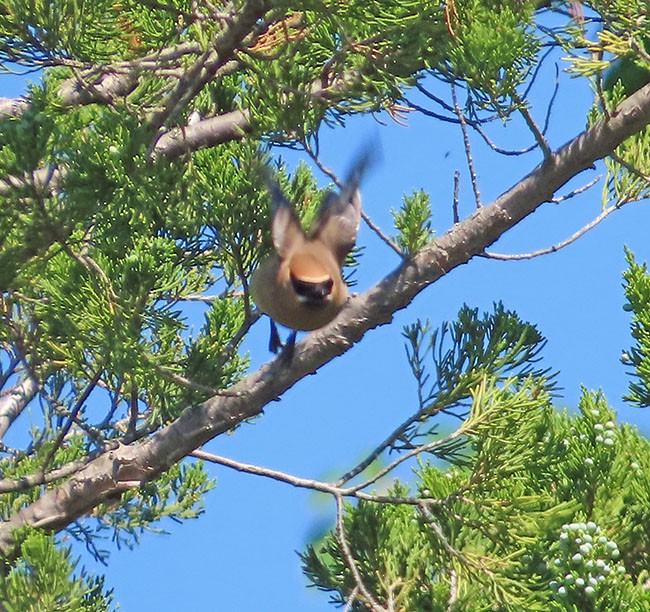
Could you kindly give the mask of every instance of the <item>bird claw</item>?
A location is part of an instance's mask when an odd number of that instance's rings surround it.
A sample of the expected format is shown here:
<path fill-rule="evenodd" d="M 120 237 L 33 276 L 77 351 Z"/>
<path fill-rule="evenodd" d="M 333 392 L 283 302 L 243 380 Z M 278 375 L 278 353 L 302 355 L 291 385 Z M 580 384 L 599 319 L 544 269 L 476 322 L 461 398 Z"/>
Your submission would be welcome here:
<path fill-rule="evenodd" d="M 295 351 L 295 345 L 297 333 L 294 329 L 290 334 L 286 342 L 283 346 L 282 352 L 279 358 L 283 364 L 288 365 L 292 362 Z"/>
<path fill-rule="evenodd" d="M 283 348 L 283 344 L 280 338 L 277 327 L 273 319 L 269 318 L 270 322 L 270 330 L 269 347 L 269 351 L 276 354 Z"/>
<path fill-rule="evenodd" d="M 272 353 L 277 354 L 281 351 L 281 353 L 279 357 L 282 362 L 287 365 L 291 363 L 295 350 L 295 343 L 297 334 L 296 330 L 292 330 L 285 344 L 281 341 L 277 326 L 273 319 L 270 319 L 270 328 L 269 349 Z"/>

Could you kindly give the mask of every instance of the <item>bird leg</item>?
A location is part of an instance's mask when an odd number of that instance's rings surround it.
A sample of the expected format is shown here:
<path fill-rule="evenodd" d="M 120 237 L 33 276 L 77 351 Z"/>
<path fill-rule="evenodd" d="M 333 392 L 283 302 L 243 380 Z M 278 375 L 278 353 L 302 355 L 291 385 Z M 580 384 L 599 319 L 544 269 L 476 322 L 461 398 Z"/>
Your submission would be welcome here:
<path fill-rule="evenodd" d="M 280 359 L 284 364 L 289 365 L 293 358 L 297 333 L 295 330 L 291 332 L 286 342 L 287 343 L 282 343 L 275 321 L 269 317 L 270 323 L 270 329 L 269 350 L 275 354 L 277 354 L 281 349 Z"/>
<path fill-rule="evenodd" d="M 287 365 L 291 364 L 294 355 L 295 349 L 295 345 L 297 333 L 295 330 L 292 330 L 286 342 L 283 346 L 282 354 L 281 354 L 280 358 L 283 363 Z"/>
<path fill-rule="evenodd" d="M 273 319 L 269 317 L 270 325 L 269 351 L 275 354 L 277 354 L 279 350 L 283 348 L 283 344 L 280 338 L 276 323 Z"/>

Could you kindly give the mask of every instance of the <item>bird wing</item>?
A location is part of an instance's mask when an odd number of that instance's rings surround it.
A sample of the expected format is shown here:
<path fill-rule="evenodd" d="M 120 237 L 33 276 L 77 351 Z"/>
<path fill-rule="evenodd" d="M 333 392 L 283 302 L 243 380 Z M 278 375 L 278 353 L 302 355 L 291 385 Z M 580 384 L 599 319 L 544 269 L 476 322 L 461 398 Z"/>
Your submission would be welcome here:
<path fill-rule="evenodd" d="M 341 266 L 347 255 L 353 247 L 356 241 L 361 215 L 361 197 L 359 186 L 362 178 L 369 166 L 373 163 L 375 156 L 374 151 L 367 146 L 355 161 L 343 185 L 341 190 L 338 194 L 330 190 L 325 195 L 314 222 L 311 237 L 324 243 L 334 254 Z"/>
<path fill-rule="evenodd" d="M 297 214 L 294 207 L 285 196 L 276 180 L 269 176 L 267 178 L 268 187 L 271 195 L 272 209 L 272 238 L 274 246 L 280 258 L 286 258 L 298 245 L 303 243 L 305 239 L 305 234 Z"/>

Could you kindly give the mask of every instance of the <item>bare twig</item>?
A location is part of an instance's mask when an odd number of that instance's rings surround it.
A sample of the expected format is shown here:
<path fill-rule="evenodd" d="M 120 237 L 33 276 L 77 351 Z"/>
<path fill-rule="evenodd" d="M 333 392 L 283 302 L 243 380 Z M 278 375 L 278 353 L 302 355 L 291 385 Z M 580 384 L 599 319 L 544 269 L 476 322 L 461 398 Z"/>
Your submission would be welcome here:
<path fill-rule="evenodd" d="M 550 160 L 552 156 L 552 151 L 542 132 L 537 125 L 530 112 L 523 101 L 517 97 L 514 97 L 518 109 L 524 120 L 542 151 L 546 161 Z"/>
<path fill-rule="evenodd" d="M 487 567 L 485 563 L 474 560 L 475 555 L 465 554 L 453 547 L 445 535 L 439 522 L 433 514 L 427 504 L 423 501 L 418 508 L 420 512 L 433 532 L 443 548 L 453 557 L 459 561 L 462 565 L 471 567 L 485 574 L 490 580 L 494 580 L 494 572 Z"/>
<path fill-rule="evenodd" d="M 465 435 L 467 432 L 464 427 L 461 427 L 444 438 L 439 440 L 420 445 L 413 449 L 401 455 L 391 463 L 380 470 L 371 477 L 359 484 L 349 487 L 349 491 L 354 493 L 366 488 L 391 472 L 399 465 L 409 459 L 448 445 L 455 440 Z"/>
<path fill-rule="evenodd" d="M 418 111 L 424 115 L 446 123 L 450 123 L 456 125 L 460 123 L 458 119 L 454 117 L 449 117 L 436 112 L 426 108 L 417 103 L 416 103 L 409 99 L 407 101 L 411 109 Z"/>
<path fill-rule="evenodd" d="M 399 247 L 377 226 L 372 221 L 362 209 L 361 214 L 364 221 L 371 230 L 386 244 L 403 259 L 404 255 Z M 332 180 L 337 187 L 342 188 L 342 183 L 333 171 L 324 165 L 320 160 L 318 156 L 308 144 L 304 141 L 303 146 L 305 151 L 321 171 Z"/>
<path fill-rule="evenodd" d="M 383 232 L 370 218 L 362 209 L 361 216 L 364 221 L 369 228 L 387 245 L 401 258 L 403 259 L 405 256 L 399 247 L 386 235 Z"/>
<path fill-rule="evenodd" d="M 238 331 L 233 336 L 227 344 L 220 356 L 221 363 L 224 364 L 228 361 L 237 349 L 254 323 L 261 318 L 262 314 L 259 310 L 256 309 L 248 312 L 244 321 Z"/>
<path fill-rule="evenodd" d="M 454 224 L 458 223 L 460 222 L 459 209 L 459 202 L 460 180 L 460 171 L 455 169 L 454 174 L 454 186 L 452 206 L 453 216 L 453 220 Z"/>
<path fill-rule="evenodd" d="M 185 301 L 195 301 L 202 302 L 210 304 L 220 299 L 221 296 L 215 295 L 190 294 L 180 297 L 173 297 L 169 298 L 174 302 Z"/>
<path fill-rule="evenodd" d="M 561 196 L 555 197 L 550 200 L 553 204 L 559 204 L 574 197 L 583 193 L 587 191 L 600 181 L 603 176 L 602 174 L 597 176 L 593 179 L 582 186 L 573 190 L 570 192 Z"/>
<path fill-rule="evenodd" d="M 12 478 L 6 478 L 0 479 L 0 493 L 4 493 L 15 492 L 54 482 L 72 475 L 80 470 L 98 455 L 91 454 L 83 459 L 73 461 L 51 471 L 47 473 L 42 469 L 33 474 L 29 475 Z"/>
<path fill-rule="evenodd" d="M 596 218 L 566 239 L 556 244 L 549 247 L 528 253 L 512 254 L 501 254 L 487 251 L 482 255 L 487 258 L 504 261 L 521 260 L 525 260 L 534 258 L 556 252 L 578 240 L 579 238 L 595 227 L 611 214 L 625 205 L 629 201 L 623 201 L 605 209 Z"/>
<path fill-rule="evenodd" d="M 311 479 L 303 478 L 273 469 L 251 464 L 244 463 L 198 449 L 189 454 L 198 459 L 233 469 L 240 472 L 267 478 L 299 488 L 308 489 L 335 496 L 348 497 L 370 502 L 385 504 L 396 504 L 417 506 L 424 500 L 420 497 L 406 497 L 367 493 L 360 490 L 377 481 L 379 478 L 373 478 L 362 484 L 352 487 L 341 487 L 333 484 Z M 424 501 L 433 506 L 443 503 L 445 501 L 427 497 Z M 392 470 L 399 463 L 417 454 L 412 452 L 409 456 L 394 464 L 391 468 Z"/>
<path fill-rule="evenodd" d="M 451 87 L 452 96 L 454 104 L 454 109 L 458 117 L 462 132 L 466 157 L 477 208 L 480 208 L 482 205 L 477 176 L 475 170 L 467 126 L 467 122 L 463 112 L 459 105 L 456 90 L 456 85 L 452 82 Z"/>
<path fill-rule="evenodd" d="M 459 593 L 459 583 L 458 576 L 456 570 L 452 569 L 449 572 L 449 576 L 450 586 L 449 584 L 450 592 L 449 597 L 447 601 L 447 608 L 448 612 L 452 612 L 455 608 Z"/>
<path fill-rule="evenodd" d="M 350 594 L 347 599 L 343 612 L 350 612 L 354 603 L 357 599 L 359 592 L 358 586 L 355 587 Z"/>
<path fill-rule="evenodd" d="M 397 440 L 405 433 L 412 424 L 422 418 L 424 412 L 429 410 L 418 410 L 417 412 L 400 425 L 382 442 L 360 462 L 353 468 L 347 472 L 336 481 L 335 485 L 340 486 L 356 477 L 364 471 L 385 451 Z M 434 415 L 433 410 L 429 414 Z"/>
<path fill-rule="evenodd" d="M 341 552 L 346 563 L 351 573 L 357 588 L 363 596 L 373 612 L 387 612 L 388 609 L 379 604 L 367 588 L 358 569 L 348 542 L 345 530 L 343 518 L 344 509 L 343 504 L 343 499 L 339 496 L 335 496 L 336 501 L 337 513 L 336 529 L 338 538 L 341 548 Z"/>
<path fill-rule="evenodd" d="M 219 390 L 197 382 L 190 379 L 159 364 L 155 364 L 150 361 L 149 365 L 155 369 L 163 378 L 188 389 L 190 389 L 209 396 L 216 396 L 233 397 L 237 394 L 226 390 Z"/>
<path fill-rule="evenodd" d="M 67 421 L 61 429 L 53 445 L 45 459 L 42 465 L 42 470 L 45 472 L 63 442 L 80 411 L 101 377 L 104 370 L 100 367 L 89 382 L 81 395 L 76 402 L 68 417 Z"/>
<path fill-rule="evenodd" d="M 137 423 L 139 416 L 138 406 L 139 396 L 138 389 L 134 380 L 131 385 L 129 405 L 128 426 L 127 425 L 126 437 L 132 438 L 135 434 Z"/>
<path fill-rule="evenodd" d="M 480 125 L 477 124 L 474 129 L 483 139 L 488 146 L 496 153 L 506 156 L 518 156 L 526 154 L 534 150 L 538 147 L 538 143 L 536 142 L 526 148 L 515 150 L 505 149 L 496 145 L 490 138 Z"/>

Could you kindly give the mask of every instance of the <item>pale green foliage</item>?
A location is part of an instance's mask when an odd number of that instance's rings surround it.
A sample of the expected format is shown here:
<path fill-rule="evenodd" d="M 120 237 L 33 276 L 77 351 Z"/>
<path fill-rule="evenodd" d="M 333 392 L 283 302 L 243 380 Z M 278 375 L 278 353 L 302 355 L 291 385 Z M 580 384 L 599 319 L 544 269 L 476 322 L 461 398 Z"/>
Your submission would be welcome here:
<path fill-rule="evenodd" d="M 118 503 L 110 502 L 101 506 L 92 518 L 78 521 L 68 528 L 69 533 L 83 540 L 96 558 L 105 562 L 110 554 L 107 550 L 100 548 L 104 532 L 109 531 L 112 540 L 119 545 L 133 546 L 138 543 L 142 532 L 164 532 L 161 521 L 168 518 L 178 522 L 200 516 L 204 510 L 204 494 L 216 486 L 216 481 L 209 476 L 202 462 L 176 464 L 156 479 L 122 495 Z M 52 440 L 40 443 L 37 439 L 35 445 L 37 450 L 34 454 L 21 458 L 3 459 L 0 463 L 0 476 L 5 479 L 13 479 L 17 482 L 16 490 L 2 493 L 0 507 L 0 516 L 5 520 L 26 505 L 38 499 L 40 492 L 37 488 L 20 488 L 21 477 L 34 474 L 54 447 Z M 88 451 L 83 436 L 75 435 L 70 437 L 56 451 L 49 463 L 50 469 L 62 466 L 87 456 Z"/>
<path fill-rule="evenodd" d="M 404 196 L 402 207 L 397 211 L 391 211 L 394 219 L 394 224 L 399 233 L 395 241 L 405 254 L 414 254 L 432 241 L 434 232 L 431 227 L 431 211 L 429 195 L 423 191 L 417 191 L 409 196 Z"/>
<path fill-rule="evenodd" d="M 27 374 L 39 387 L 29 406 L 35 416 L 25 444 L 0 460 L 4 486 L 0 515 L 6 520 L 59 482 L 31 487 L 29 478 L 104 453 L 115 444 L 134 444 L 243 376 L 249 358 L 238 349 L 255 317 L 248 293 L 249 276 L 271 248 L 267 180 L 270 166 L 308 228 L 323 195 L 306 164 L 289 176 L 281 165 L 271 163 L 270 144 L 317 147 L 319 130 L 355 114 L 385 110 L 398 114 L 407 89 L 428 76 L 454 86 L 468 120 L 508 119 L 524 104 L 544 46 L 559 40 L 574 54 L 583 44 L 581 27 L 565 22 L 551 30 L 536 25 L 540 2 L 480 0 L 322 0 L 233 3 L 117 0 L 7 0 L 0 8 L 0 72 L 11 72 L 13 64 L 44 69 L 42 82 L 29 90 L 29 109 L 22 115 L 0 119 L 0 177 L 14 177 L 13 188 L 3 180 L 0 198 L 0 377 L 5 395 Z M 412 506 L 361 504 L 346 511 L 345 527 L 369 587 L 385 602 L 388 591 L 399 610 L 436 610 L 446 606 L 454 577 L 458 608 L 524 605 L 538 609 L 554 605 L 543 563 L 562 526 L 573 519 L 592 520 L 618 544 L 629 576 L 612 591 L 641 606 L 645 600 L 636 585 L 648 563 L 650 467 L 645 441 L 630 429 L 607 426 L 614 418 L 600 396 L 584 394 L 581 417 L 554 414 L 551 406 L 552 376 L 536 365 L 544 340 L 536 329 L 499 305 L 487 316 L 465 307 L 456 322 L 435 331 L 420 322 L 406 329 L 408 358 L 418 386 L 418 405 L 390 450 L 406 450 L 439 434 L 437 414 L 453 415 L 465 421 L 457 436 L 440 441 L 431 454 L 454 465 L 448 469 L 422 461 L 414 494 L 430 500 L 430 517 Z M 144 530 L 161 530 L 160 520 L 194 518 L 202 512 L 202 497 L 214 485 L 200 464 L 178 464 L 152 482 L 101 505 L 92 516 L 66 527 L 99 559 L 107 557 L 100 540 L 107 531 L 118 544 L 134 545 Z M 105 609 L 104 596 L 87 595 L 88 608 L 77 602 L 96 584 L 69 577 L 73 567 L 47 536 L 26 533 L 23 548 L 0 592 L 19 609 Z M 645 3 L 619 0 L 593 4 L 607 19 L 598 48 L 644 66 L 639 49 L 649 37 Z M 160 137 L 182 133 L 193 110 L 210 119 L 240 109 L 250 118 L 248 129 L 208 148 L 176 152 L 174 158 L 153 154 Z M 617 151 L 624 163 L 610 162 L 607 201 L 647 197 L 647 185 L 632 168 L 650 175 L 646 132 L 625 142 Z M 429 195 L 416 191 L 394 215 L 398 245 L 410 256 L 433 241 Z M 354 586 L 336 539 L 328 538 L 324 558 L 311 551 L 306 559 L 316 583 L 345 597 Z M 65 101 L 61 88 L 91 96 L 105 69 L 134 79 L 102 103 Z M 632 399 L 643 404 L 647 376 L 641 299 L 634 306 L 638 347 L 631 352 L 640 378 Z M 193 96 L 192 87 L 215 48 L 221 63 Z M 231 6 L 236 18 L 246 13 L 252 27 L 233 41 Z M 587 43 L 577 70 L 593 74 L 606 64 L 586 65 L 594 46 Z M 42 189 L 30 177 L 52 170 L 52 189 Z M 630 92 L 613 84 L 608 104 Z M 404 485 L 394 484 L 394 495 L 409 495 Z M 448 546 L 430 528 L 435 519 Z"/>
<path fill-rule="evenodd" d="M 610 205 L 620 206 L 630 202 L 646 199 L 650 196 L 650 186 L 647 178 L 650 171 L 650 129 L 647 128 L 625 140 L 615 151 L 616 158 L 612 157 L 606 158 L 607 177 L 603 191 L 603 207 Z M 616 82 L 606 93 L 607 103 L 614 106 L 623 100 L 626 96 L 625 88 L 620 82 Z M 602 109 L 594 107 L 589 118 L 593 122 L 602 118 Z"/>
<path fill-rule="evenodd" d="M 392 592 L 397 609 L 431 610 L 432 595 L 429 590 L 437 591 L 436 583 L 430 580 L 441 552 L 437 546 L 433 546 L 425 531 L 421 530 L 421 520 L 416 509 L 410 506 L 366 504 L 362 503 L 355 508 L 347 505 L 344 526 L 345 532 L 367 586 L 374 593 Z M 342 554 L 340 544 L 336 538 L 328 536 L 317 551 L 311 547 L 301 557 L 310 578 L 320 589 L 332 591 L 351 592 L 355 585 Z M 397 485 L 388 492 L 397 496 L 408 493 L 404 487 Z M 346 599 L 334 596 L 332 601 L 341 602 Z"/>
<path fill-rule="evenodd" d="M 594 41 L 581 41 L 586 45 L 587 54 L 574 54 L 572 58 L 574 70 L 579 74 L 594 77 L 596 91 L 600 94 L 597 103 L 591 111 L 589 119 L 591 125 L 604 117 L 604 107 L 609 113 L 625 98 L 631 95 L 641 87 L 650 82 L 650 64 L 647 59 L 650 46 L 650 19 L 648 2 L 635 0 L 616 0 L 612 2 L 597 2 L 593 3 L 594 9 L 604 11 L 606 17 L 602 31 L 598 32 L 598 39 Z M 606 158 L 607 176 L 603 192 L 603 206 L 624 204 L 649 198 L 650 190 L 647 178 L 650 173 L 650 130 L 646 128 L 623 142 L 615 151 L 616 157 Z"/>
<path fill-rule="evenodd" d="M 449 76 L 455 80 L 461 78 L 478 93 L 477 100 L 479 108 L 486 107 L 502 112 L 508 111 L 509 101 L 516 89 L 525 79 L 536 55 L 538 43 L 532 32 L 533 2 L 509 2 L 473 0 L 464 0 L 450 3 L 452 37 L 453 43 L 449 45 L 447 59 Z"/>
<path fill-rule="evenodd" d="M 646 264 L 637 263 L 632 253 L 627 251 L 628 268 L 624 273 L 626 297 L 627 301 L 625 308 L 633 313 L 631 331 L 635 344 L 625 353 L 625 363 L 630 365 L 634 368 L 633 379 L 630 383 L 628 399 L 638 407 L 650 407 L 650 277 Z"/>
<path fill-rule="evenodd" d="M 111 531 L 111 538 L 118 546 L 125 545 L 130 548 L 139 543 L 141 534 L 147 531 L 159 533 L 167 532 L 159 525 L 162 519 L 169 518 L 177 522 L 196 518 L 204 512 L 204 494 L 216 486 L 216 480 L 209 478 L 202 462 L 191 464 L 184 462 L 174 465 L 159 478 L 135 490 L 130 491 L 121 497 L 119 504 L 108 504 L 99 507 L 97 512 L 98 532 Z"/>
<path fill-rule="evenodd" d="M 72 560 L 70 550 L 56 546 L 52 537 L 41 532 L 29 530 L 15 535 L 21 542 L 21 555 L 7 575 L 0 577 L 0 603 L 7 612 L 105 612 L 112 608 L 112 593 L 104 591 L 103 578 L 90 577 L 83 572 L 73 575 L 77 563 Z"/>
<path fill-rule="evenodd" d="M 6 457 L 0 460 L 0 477 L 14 480 L 19 484 L 21 477 L 33 474 L 44 462 L 54 448 L 53 440 L 35 439 L 35 452 L 23 457 Z M 7 520 L 22 507 L 38 499 L 39 491 L 34 488 L 16 486 L 14 491 L 3 493 L 0 499 L 0 516 L 3 520 Z M 58 448 L 49 463 L 51 468 L 60 467 L 85 455 L 87 450 L 82 436 L 71 435 L 65 444 Z"/>
<path fill-rule="evenodd" d="M 545 341 L 534 326 L 523 322 L 514 312 L 505 310 L 502 304 L 496 304 L 492 313 L 479 318 L 477 309 L 465 307 L 459 312 L 458 319 L 452 323 L 443 323 L 439 329 L 432 330 L 429 323 L 418 322 L 405 328 L 404 334 L 408 342 L 406 346 L 407 356 L 418 387 L 418 410 L 406 424 L 403 436 L 405 442 L 410 444 L 430 435 L 438 425 L 427 418 L 442 412 L 463 419 L 468 415 L 474 392 L 485 379 L 500 384 L 514 377 L 523 379 L 531 374 L 536 380 L 544 380 L 549 370 L 534 368 Z M 433 371 L 433 377 L 429 371 L 430 367 Z"/>
<path fill-rule="evenodd" d="M 460 319 L 486 330 L 510 329 L 509 335 L 488 334 L 473 348 L 465 344 L 460 355 L 474 354 L 473 371 L 480 374 L 471 383 L 471 407 L 460 428 L 429 452 L 448 461 L 447 466 L 422 460 L 415 472 L 417 493 L 410 495 L 415 505 L 403 506 L 365 501 L 347 506 L 344 518 L 345 531 L 353 559 L 373 597 L 382 605 L 392 600 L 396 610 L 444 610 L 453 598 L 455 610 L 522 609 L 539 610 L 650 610 L 650 593 L 643 587 L 650 548 L 648 526 L 650 501 L 650 443 L 633 428 L 617 424 L 615 414 L 600 393 L 583 392 L 578 414 L 560 413 L 553 409 L 546 372 L 532 368 L 544 339 L 498 306 L 494 313 L 479 321 L 476 311 L 464 310 Z M 337 539 L 333 533 L 302 555 L 305 571 L 315 585 L 332 593 L 333 601 L 344 603 L 356 585 Z M 457 398 L 465 396 L 466 373 L 451 378 L 441 363 L 452 363 L 453 349 L 446 353 L 441 347 L 432 352 L 436 382 L 439 406 L 436 411 L 417 412 L 418 428 L 435 434 L 434 416 L 448 406 L 455 413 Z M 410 364 L 419 381 L 426 380 L 428 367 L 418 350 L 408 349 Z M 413 327 L 406 333 L 411 343 L 435 345 L 433 333 Z M 397 498 L 410 496 L 406 485 L 397 483 L 387 493 Z M 363 596 L 357 595 L 351 610 L 368 610 Z M 534 344 L 512 342 L 517 337 L 526 338 L 528 332 Z M 449 445 L 453 452 L 437 452 Z M 509 378 L 498 373 L 509 369 Z M 455 345 L 463 335 L 455 334 Z M 491 345 L 501 350 L 485 350 Z"/>

